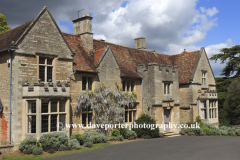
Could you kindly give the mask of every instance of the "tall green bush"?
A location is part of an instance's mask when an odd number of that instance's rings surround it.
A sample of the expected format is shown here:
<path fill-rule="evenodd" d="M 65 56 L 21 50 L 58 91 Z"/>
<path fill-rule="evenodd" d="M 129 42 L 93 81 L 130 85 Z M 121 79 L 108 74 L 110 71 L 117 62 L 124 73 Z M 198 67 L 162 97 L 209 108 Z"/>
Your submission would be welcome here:
<path fill-rule="evenodd" d="M 136 128 L 131 129 L 136 132 L 136 133 L 139 138 L 147 136 L 147 135 L 151 137 L 152 138 L 160 137 L 159 136 L 159 128 L 155 128 L 156 129 L 151 130 L 151 128 Z M 139 127 L 139 125 L 154 125 L 156 127 L 156 123 L 153 118 L 152 119 L 149 115 L 145 114 L 142 114 L 135 122 L 138 126 Z"/>

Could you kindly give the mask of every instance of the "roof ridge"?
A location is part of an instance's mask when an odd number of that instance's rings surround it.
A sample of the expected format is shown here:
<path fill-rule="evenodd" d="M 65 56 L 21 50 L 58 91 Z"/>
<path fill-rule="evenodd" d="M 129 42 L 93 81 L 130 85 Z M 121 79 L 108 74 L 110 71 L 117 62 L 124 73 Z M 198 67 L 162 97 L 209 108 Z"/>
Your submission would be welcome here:
<path fill-rule="evenodd" d="M 31 20 L 26 22 L 14 28 L 4 32 L 0 34 L 0 36 L 6 33 L 10 33 L 8 32 L 13 31 L 25 25 L 27 24 L 25 23 L 29 23 L 33 21 L 34 19 Z"/>
<path fill-rule="evenodd" d="M 127 48 L 134 49 L 140 51 L 146 52 L 153 53 L 153 52 L 145 50 L 141 50 L 131 47 L 121 45 L 113 43 L 108 42 L 95 39 L 92 39 L 103 43 L 106 43 L 118 46 Z M 156 54 L 160 54 L 164 55 L 166 54 L 158 53 Z M 155 51 L 155 53 L 156 53 L 156 52 Z"/>

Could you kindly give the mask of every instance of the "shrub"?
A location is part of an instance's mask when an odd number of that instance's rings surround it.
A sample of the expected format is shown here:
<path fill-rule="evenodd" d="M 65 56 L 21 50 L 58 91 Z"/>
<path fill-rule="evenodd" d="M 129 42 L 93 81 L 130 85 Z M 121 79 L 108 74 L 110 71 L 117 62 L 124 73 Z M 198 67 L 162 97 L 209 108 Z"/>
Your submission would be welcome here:
<path fill-rule="evenodd" d="M 31 153 L 28 154 L 31 154 L 32 152 L 32 150 L 35 146 L 37 141 L 37 139 L 32 137 L 28 137 L 26 138 L 20 143 L 19 147 L 19 151 L 22 152 L 27 149 L 30 149 L 31 151 Z M 27 154 L 26 152 L 25 154 Z"/>
<path fill-rule="evenodd" d="M 219 126 L 219 130 L 222 136 L 223 135 L 236 136 L 237 134 L 236 135 L 237 130 L 233 128 L 225 126 L 221 126 L 220 128 Z"/>
<path fill-rule="evenodd" d="M 191 132 L 191 131 L 187 134 L 191 135 L 195 135 L 195 132 Z"/>
<path fill-rule="evenodd" d="M 202 127 L 204 123 L 202 121 L 200 116 L 197 116 L 195 120 L 195 122 L 197 122 L 199 124 L 200 128 Z"/>
<path fill-rule="evenodd" d="M 218 136 L 221 135 L 221 134 L 218 128 L 212 125 L 208 124 L 204 124 L 202 127 L 203 130 L 203 127 L 207 127 L 208 128 L 212 131 L 212 135 Z M 208 133 L 204 130 L 202 131 L 207 133 L 208 136 L 210 134 Z"/>
<path fill-rule="evenodd" d="M 185 128 L 185 132 L 188 133 L 189 133 L 190 128 Z"/>
<path fill-rule="evenodd" d="M 218 128 L 214 129 L 210 129 L 212 130 L 212 134 L 216 136 L 220 136 L 221 134 Z"/>
<path fill-rule="evenodd" d="M 117 129 L 113 129 L 111 133 L 111 136 L 118 137 L 116 136 L 120 136 L 120 131 Z"/>
<path fill-rule="evenodd" d="M 189 134 L 191 132 L 195 134 L 193 135 L 200 136 L 198 135 L 203 135 L 203 132 L 201 128 L 190 128 L 189 130 Z"/>
<path fill-rule="evenodd" d="M 65 150 L 71 150 L 71 148 L 72 150 L 71 145 L 68 145 Z"/>
<path fill-rule="evenodd" d="M 154 128 L 152 131 L 151 128 L 136 128 L 131 129 L 136 132 L 137 136 L 140 138 L 144 136 L 148 135 L 152 138 L 159 137 L 159 128 Z M 156 127 L 156 123 L 153 118 L 152 119 L 149 115 L 145 114 L 142 114 L 135 122 L 138 126 L 139 127 L 139 125 L 144 125 L 144 123 L 147 125 L 154 125 L 154 127 Z"/>
<path fill-rule="evenodd" d="M 33 154 L 36 155 L 41 155 L 43 150 L 42 151 L 42 147 L 38 147 L 36 145 L 32 151 Z"/>
<path fill-rule="evenodd" d="M 72 139 L 70 140 L 71 148 L 78 150 L 80 149 L 80 144 L 78 140 L 76 139 Z"/>
<path fill-rule="evenodd" d="M 131 138 L 131 137 L 135 139 L 136 137 L 137 139 L 137 135 L 135 131 L 131 130 L 128 129 L 126 134 L 127 138 Z"/>
<path fill-rule="evenodd" d="M 57 151 L 65 150 L 67 148 L 68 144 L 68 136 L 64 133 L 59 132 L 55 132 L 53 133 L 44 134 L 40 137 L 39 141 L 42 145 L 42 147 L 44 151 L 48 151 L 50 149 L 55 149 Z"/>
<path fill-rule="evenodd" d="M 108 140 L 113 141 L 123 141 L 123 139 L 124 139 L 122 135 L 117 135 L 119 136 L 114 137 L 116 136 L 110 136 L 108 139 Z"/>
<path fill-rule="evenodd" d="M 228 130 L 224 129 L 219 129 L 220 134 L 223 135 L 228 135 Z"/>
<path fill-rule="evenodd" d="M 51 149 L 47 152 L 51 154 L 55 153 L 55 149 Z"/>
<path fill-rule="evenodd" d="M 23 152 L 25 154 L 31 154 L 32 153 L 32 149 L 24 149 Z"/>
<path fill-rule="evenodd" d="M 229 127 L 228 134 L 230 136 L 236 136 L 236 129 L 234 128 Z"/>
<path fill-rule="evenodd" d="M 212 130 L 210 129 L 206 126 L 202 126 L 202 131 L 206 133 L 208 135 L 212 135 Z"/>
<path fill-rule="evenodd" d="M 126 136 L 127 130 L 130 130 L 127 128 L 120 128 L 119 130 L 120 132 L 120 136 L 121 134 L 124 138 L 125 139 L 129 138 Z"/>
<path fill-rule="evenodd" d="M 99 143 L 106 143 L 107 139 L 108 138 L 104 135 L 100 133 L 96 132 L 86 132 L 82 134 L 82 135 L 84 141 L 84 143 L 88 141 L 90 141 L 94 144 Z"/>
<path fill-rule="evenodd" d="M 75 139 L 73 138 L 77 139 L 81 146 L 82 145 L 83 145 L 84 142 L 81 134 L 77 133 L 78 134 L 72 134 L 71 139 Z"/>
<path fill-rule="evenodd" d="M 93 144 L 91 141 L 86 141 L 85 143 L 84 141 L 84 146 L 87 147 L 91 148 Z"/>
<path fill-rule="evenodd" d="M 240 136 L 240 129 L 237 129 L 236 132 L 235 132 L 237 136 Z"/>

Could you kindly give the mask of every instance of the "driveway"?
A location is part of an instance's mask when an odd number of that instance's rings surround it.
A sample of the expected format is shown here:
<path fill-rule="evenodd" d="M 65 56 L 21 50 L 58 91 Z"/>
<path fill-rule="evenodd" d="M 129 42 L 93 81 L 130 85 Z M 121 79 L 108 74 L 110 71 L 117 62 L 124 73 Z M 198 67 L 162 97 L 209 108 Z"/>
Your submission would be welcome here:
<path fill-rule="evenodd" d="M 178 136 L 180 137 L 158 138 L 152 139 L 132 142 L 120 144 L 104 146 L 103 149 L 101 149 L 72 154 L 57 157 L 49 158 L 47 159 L 51 160 L 70 160 L 74 159 L 89 160 L 149 160 L 197 160 L 240 160 L 240 137 L 208 137 L 186 136 Z"/>

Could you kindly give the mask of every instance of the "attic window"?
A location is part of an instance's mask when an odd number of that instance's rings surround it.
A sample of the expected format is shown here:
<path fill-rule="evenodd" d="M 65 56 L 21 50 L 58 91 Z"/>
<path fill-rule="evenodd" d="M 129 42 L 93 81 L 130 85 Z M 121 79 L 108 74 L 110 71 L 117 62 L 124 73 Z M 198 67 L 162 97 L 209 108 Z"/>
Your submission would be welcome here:
<path fill-rule="evenodd" d="M 39 57 L 39 78 L 41 81 L 42 82 L 51 82 L 53 78 L 53 59 L 51 58 Z"/>
<path fill-rule="evenodd" d="M 202 85 L 206 85 L 206 74 L 207 72 L 206 71 L 202 71 Z"/>

